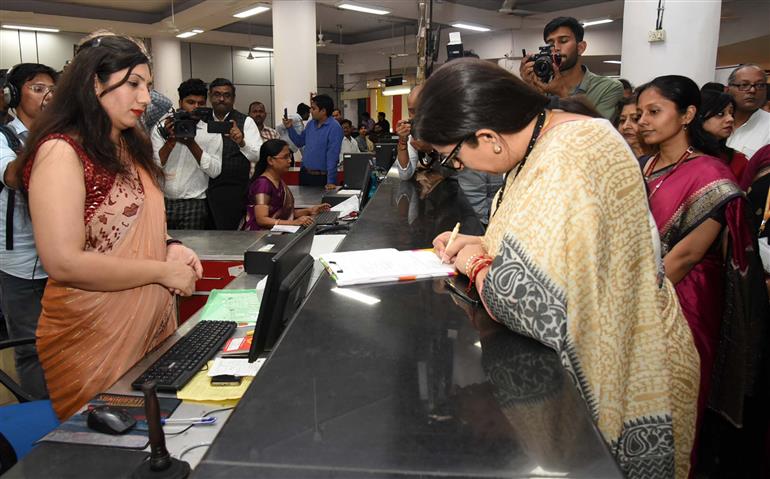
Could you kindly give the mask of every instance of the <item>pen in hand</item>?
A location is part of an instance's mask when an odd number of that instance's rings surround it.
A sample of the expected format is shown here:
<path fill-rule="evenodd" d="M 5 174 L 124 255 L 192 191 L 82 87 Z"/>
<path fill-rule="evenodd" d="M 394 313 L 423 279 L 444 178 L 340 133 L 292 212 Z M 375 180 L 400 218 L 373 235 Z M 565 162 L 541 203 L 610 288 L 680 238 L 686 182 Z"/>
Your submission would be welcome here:
<path fill-rule="evenodd" d="M 449 259 L 446 254 L 446 252 L 452 244 L 456 238 L 459 232 L 460 226 L 460 222 L 457 222 L 453 230 L 452 230 L 451 234 L 444 251 L 442 254 L 442 263 L 447 263 Z"/>

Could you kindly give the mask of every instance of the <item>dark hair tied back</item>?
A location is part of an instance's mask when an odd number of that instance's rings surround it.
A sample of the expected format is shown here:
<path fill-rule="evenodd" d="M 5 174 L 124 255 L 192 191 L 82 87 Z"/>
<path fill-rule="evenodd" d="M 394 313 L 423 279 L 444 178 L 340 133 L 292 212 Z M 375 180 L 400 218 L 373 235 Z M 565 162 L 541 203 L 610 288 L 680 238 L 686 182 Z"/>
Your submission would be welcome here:
<path fill-rule="evenodd" d="M 255 166 L 255 170 L 250 180 L 251 183 L 257 178 L 264 173 L 268 165 L 268 158 L 277 156 L 284 148 L 288 146 L 288 143 L 283 140 L 277 139 L 271 139 L 264 142 L 261 147 L 259 160 Z"/>
<path fill-rule="evenodd" d="M 677 75 L 658 76 L 651 81 L 639 87 L 637 93 L 637 98 L 641 97 L 642 93 L 649 88 L 653 88 L 665 98 L 675 103 L 680 114 L 684 114 L 690 106 L 694 106 L 697 110 L 701 108 L 701 93 L 696 83 L 688 77 Z M 713 156 L 718 156 L 720 152 L 719 143 L 716 138 L 703 129 L 703 117 L 697 113 L 687 127 L 688 140 L 695 149 Z"/>
<path fill-rule="evenodd" d="M 548 105 L 549 100 L 509 72 L 490 62 L 469 58 L 463 58 L 448 63 L 437 70 L 427 81 L 418 98 L 416 112 L 412 125 L 415 137 L 434 145 L 451 145 L 465 139 L 472 145 L 477 141 L 473 136 L 476 131 L 486 128 L 501 133 L 513 133 L 524 129 Z"/>

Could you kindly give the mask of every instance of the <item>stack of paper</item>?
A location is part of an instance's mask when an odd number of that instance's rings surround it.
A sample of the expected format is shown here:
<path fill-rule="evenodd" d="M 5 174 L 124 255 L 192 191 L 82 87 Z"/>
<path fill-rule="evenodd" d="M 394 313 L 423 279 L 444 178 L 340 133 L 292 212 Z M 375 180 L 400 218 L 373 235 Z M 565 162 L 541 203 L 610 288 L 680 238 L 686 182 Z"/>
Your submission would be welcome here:
<path fill-rule="evenodd" d="M 413 280 L 417 279 L 444 276 L 452 276 L 456 273 L 453 266 L 442 263 L 432 250 L 399 251 L 395 249 L 378 249 L 372 250 L 333 253 L 321 255 L 320 260 L 339 286 L 383 282 Z"/>

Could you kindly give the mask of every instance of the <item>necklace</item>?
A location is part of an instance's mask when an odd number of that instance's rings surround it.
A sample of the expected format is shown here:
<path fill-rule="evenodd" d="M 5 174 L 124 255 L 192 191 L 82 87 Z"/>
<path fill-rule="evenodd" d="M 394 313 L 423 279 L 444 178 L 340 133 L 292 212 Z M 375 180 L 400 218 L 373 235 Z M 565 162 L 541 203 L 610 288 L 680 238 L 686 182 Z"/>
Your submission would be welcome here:
<path fill-rule="evenodd" d="M 522 169 L 529 155 L 534 147 L 542 129 L 544 127 L 546 118 L 546 110 L 543 110 L 539 115 L 529 142 L 524 156 L 516 167 L 516 171 L 514 175 L 514 181 Z M 502 202 L 508 178 L 513 168 L 504 174 L 503 183 L 498 196 L 495 207 L 495 215 L 497 212 Z"/>
<path fill-rule="evenodd" d="M 663 177 L 648 196 L 648 201 L 652 198 L 662 185 L 676 170 L 684 161 L 686 159 L 693 153 L 694 149 L 691 145 L 686 150 L 673 166 Z M 652 160 L 644 175 L 646 181 L 648 181 L 653 172 L 656 165 L 661 155 L 657 153 Z"/>

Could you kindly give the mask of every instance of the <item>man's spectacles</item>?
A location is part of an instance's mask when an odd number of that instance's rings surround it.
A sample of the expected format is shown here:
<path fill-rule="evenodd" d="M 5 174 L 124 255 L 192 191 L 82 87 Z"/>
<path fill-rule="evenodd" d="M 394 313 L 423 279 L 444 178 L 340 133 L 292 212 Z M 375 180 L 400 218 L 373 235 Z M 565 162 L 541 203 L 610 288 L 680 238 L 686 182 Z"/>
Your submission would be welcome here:
<path fill-rule="evenodd" d="M 758 91 L 764 90 L 768 87 L 766 83 L 744 83 L 738 84 L 734 83 L 730 83 L 730 86 L 736 87 L 740 91 L 744 92 L 748 91 L 753 87 Z"/>
<path fill-rule="evenodd" d="M 233 94 L 230 92 L 213 92 L 209 95 L 213 98 L 220 98 L 229 99 L 233 98 Z"/>
<path fill-rule="evenodd" d="M 54 85 L 36 84 L 38 83 L 25 86 L 35 94 L 46 94 L 54 92 L 55 88 Z"/>

